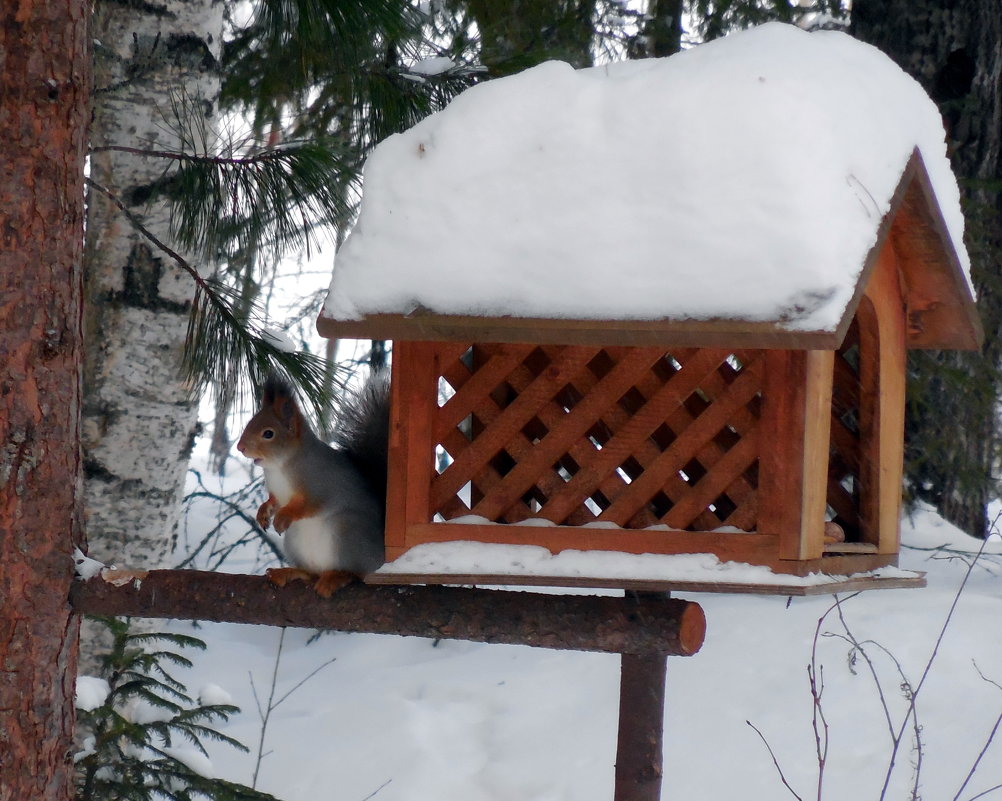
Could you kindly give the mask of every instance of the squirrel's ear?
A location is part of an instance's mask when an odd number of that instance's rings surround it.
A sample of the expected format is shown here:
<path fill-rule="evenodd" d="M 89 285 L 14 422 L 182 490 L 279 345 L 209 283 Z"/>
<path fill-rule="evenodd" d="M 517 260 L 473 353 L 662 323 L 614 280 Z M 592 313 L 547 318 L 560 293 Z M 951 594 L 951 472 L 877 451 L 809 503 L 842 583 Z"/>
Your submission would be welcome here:
<path fill-rule="evenodd" d="M 274 376 L 269 376 L 264 386 L 263 399 L 264 408 L 270 408 L 275 416 L 295 435 L 299 434 L 301 417 L 291 388 L 286 382 Z"/>

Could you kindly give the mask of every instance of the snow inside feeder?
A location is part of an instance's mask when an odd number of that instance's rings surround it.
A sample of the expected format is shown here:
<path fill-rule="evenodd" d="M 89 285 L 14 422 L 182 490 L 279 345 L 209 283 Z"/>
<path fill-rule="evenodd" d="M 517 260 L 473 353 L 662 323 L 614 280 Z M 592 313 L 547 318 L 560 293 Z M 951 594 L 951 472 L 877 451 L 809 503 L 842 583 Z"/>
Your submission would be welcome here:
<path fill-rule="evenodd" d="M 360 220 L 339 253 L 319 331 L 329 337 L 393 338 L 393 415 L 386 539 L 390 563 L 422 544 L 472 542 L 541 548 L 550 554 L 583 551 L 668 555 L 706 554 L 788 575 L 851 574 L 894 566 L 898 551 L 906 347 L 975 348 L 982 338 L 970 283 L 957 184 L 949 168 L 938 110 L 920 87 L 881 52 L 841 34 L 770 24 L 674 56 L 580 70 L 556 62 L 476 86 L 439 113 L 377 146 L 366 166 Z M 372 580 L 505 582 L 521 557 L 465 561 L 440 548 L 431 568 L 414 554 L 382 569 Z M 544 559 L 517 581 L 627 587 L 631 578 L 595 558 L 571 580 Z M 669 570 L 651 575 L 638 567 L 646 586 L 675 585 Z"/>

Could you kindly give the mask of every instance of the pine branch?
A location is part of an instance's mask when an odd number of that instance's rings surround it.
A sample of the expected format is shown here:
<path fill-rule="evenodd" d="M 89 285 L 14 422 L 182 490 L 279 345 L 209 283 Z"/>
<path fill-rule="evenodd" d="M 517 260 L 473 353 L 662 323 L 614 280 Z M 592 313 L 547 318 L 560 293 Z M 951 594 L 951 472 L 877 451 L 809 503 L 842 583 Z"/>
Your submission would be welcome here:
<path fill-rule="evenodd" d="M 178 158 L 166 184 L 169 188 L 172 235 L 186 248 L 210 257 L 240 253 L 266 242 L 278 257 L 289 248 L 315 248 L 318 243 L 318 232 L 344 228 L 354 216 L 359 167 L 355 159 L 337 143 L 324 141 L 290 143 L 269 151 L 244 157 L 203 156 Z"/>
<path fill-rule="evenodd" d="M 322 417 L 333 401 L 328 379 L 328 366 L 322 358 L 309 353 L 284 351 L 264 334 L 263 315 L 251 302 L 249 311 L 236 312 L 236 308 L 247 303 L 232 287 L 201 275 L 198 270 L 175 250 L 154 235 L 117 195 L 92 179 L 86 178 L 87 186 L 105 196 L 123 213 L 135 229 L 191 276 L 196 286 L 195 296 L 190 309 L 188 329 L 180 372 L 193 393 L 197 394 L 209 388 L 232 400 L 252 391 L 256 395 L 266 375 L 273 371 L 280 373 L 302 388 L 304 394 L 313 404 L 318 416 Z"/>

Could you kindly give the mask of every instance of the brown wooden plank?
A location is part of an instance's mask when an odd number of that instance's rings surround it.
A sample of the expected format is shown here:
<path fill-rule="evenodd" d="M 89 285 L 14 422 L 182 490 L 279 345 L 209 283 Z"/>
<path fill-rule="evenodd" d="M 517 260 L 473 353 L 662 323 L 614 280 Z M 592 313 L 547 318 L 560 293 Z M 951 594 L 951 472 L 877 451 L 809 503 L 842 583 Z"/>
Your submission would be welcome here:
<path fill-rule="evenodd" d="M 858 411 L 859 433 L 859 466 L 857 474 L 859 485 L 857 496 L 859 508 L 859 541 L 877 544 L 880 539 L 880 498 L 881 470 L 880 460 L 881 440 L 880 431 L 881 427 L 879 401 L 881 378 L 881 347 L 878 314 L 869 295 L 864 295 L 858 308 L 857 317 L 860 333 L 860 399 Z M 884 274 L 881 263 L 871 277 L 871 284 Z M 902 315 L 903 309 L 885 309 L 886 313 Z"/>
<path fill-rule="evenodd" d="M 683 403 L 713 372 L 726 353 L 706 349 L 686 354 L 681 368 L 665 383 L 660 383 L 651 372 L 635 385 L 639 395 L 649 399 L 631 414 L 614 403 L 601 414 L 601 422 L 612 433 L 599 451 L 590 453 L 587 459 L 581 459 L 581 469 L 568 483 L 564 491 L 550 502 L 547 508 L 555 519 L 560 519 L 564 512 L 597 490 L 612 502 L 616 501 L 629 485 L 616 473 L 616 469 L 632 458 L 645 468 L 657 458 L 662 451 L 649 438 L 663 422 L 673 429 L 679 428 L 673 415 L 684 409 Z M 601 519 L 623 525 L 629 521 L 631 526 L 638 526 L 637 518 L 644 512 L 646 498 L 631 509 L 624 508 L 613 517 L 605 510 Z M 651 516 L 648 524 L 658 522 Z M 636 480 L 640 472 L 630 476 Z"/>
<path fill-rule="evenodd" d="M 387 497 L 385 544 L 388 559 L 393 559 L 407 547 L 406 532 L 411 524 L 431 521 L 429 494 L 434 471 L 435 445 L 431 433 L 437 402 L 439 368 L 436 343 L 418 342 L 395 343 L 391 382 L 391 422 L 388 454 Z"/>
<path fill-rule="evenodd" d="M 469 541 L 501 544 L 538 545 L 557 553 L 567 549 L 616 551 L 635 554 L 650 553 L 670 554 L 691 553 L 714 553 L 723 560 L 765 564 L 775 560 L 777 537 L 755 533 L 724 533 L 645 529 L 563 526 L 525 526 L 453 523 L 413 524 L 408 532 L 408 542 L 414 544 L 436 542 Z"/>
<path fill-rule="evenodd" d="M 753 369 L 745 369 L 738 377 L 716 400 L 710 408 L 681 432 L 672 443 L 645 467 L 644 473 L 635 480 L 629 486 L 603 514 L 602 518 L 616 521 L 625 515 L 626 519 L 633 510 L 653 496 L 659 490 L 677 478 L 677 473 L 691 458 L 693 453 L 712 439 L 719 430 L 737 410 L 749 402 L 759 390 L 760 378 Z"/>
<path fill-rule="evenodd" d="M 502 586 L 555 587 L 586 589 L 618 589 L 645 592 L 692 592 L 792 596 L 800 597 L 875 589 L 920 588 L 926 586 L 924 574 L 905 576 L 854 575 L 889 565 L 885 556 L 883 564 L 874 564 L 870 561 L 849 566 L 846 572 L 832 571 L 829 575 L 848 575 L 845 579 L 818 584 L 746 583 L 719 581 L 686 581 L 554 576 L 518 576 L 506 574 L 420 573 L 369 573 L 364 579 L 367 584 L 386 585 L 452 585 L 494 587 Z M 824 572 L 824 564 L 831 559 L 827 557 L 810 563 L 812 568 L 809 572 Z M 858 558 L 850 555 L 847 559 Z"/>
<path fill-rule="evenodd" d="M 707 394 L 711 400 L 706 402 L 692 395 L 673 418 L 670 425 L 686 427 L 705 412 L 707 404 L 715 402 L 739 376 L 748 373 L 761 376 L 762 365 L 762 352 L 746 352 L 743 356 L 744 366 L 741 372 L 736 372 L 725 360 L 700 386 L 700 391 Z M 729 440 L 736 440 L 745 433 L 754 430 L 758 424 L 758 417 L 745 405 L 734 411 L 716 435 L 694 452 L 693 460 L 705 470 L 710 471 L 735 443 Z M 738 505 L 745 505 L 756 497 L 757 489 L 744 476 L 744 471 L 740 472 L 727 487 L 727 495 Z M 716 528 L 722 522 L 720 518 L 708 510 L 692 520 L 687 528 Z M 686 410 L 692 414 L 689 420 L 682 423 Z M 754 528 L 753 521 L 744 528 Z"/>
<path fill-rule="evenodd" d="M 840 519 L 851 528 L 860 529 L 860 522 L 858 508 L 852 496 L 847 493 L 836 478 L 830 474 L 828 479 L 827 502 L 832 508 Z"/>
<path fill-rule="evenodd" d="M 878 407 L 879 430 L 877 434 L 879 453 L 871 456 L 879 466 L 879 484 L 876 516 L 878 533 L 876 539 L 880 552 L 886 554 L 897 553 L 899 546 L 899 529 L 903 464 L 903 448 L 907 359 L 905 321 L 900 311 L 903 305 L 900 289 L 896 259 L 892 247 L 882 253 L 880 263 L 867 292 L 873 303 L 879 325 L 880 353 Z"/>
<path fill-rule="evenodd" d="M 507 377 L 509 373 L 519 365 L 531 349 L 523 345 L 507 345 L 492 349 L 492 354 L 485 363 L 477 365 L 473 373 L 456 390 L 456 394 L 441 407 L 436 415 L 435 436 L 440 438 L 475 411 L 492 390 Z"/>
<path fill-rule="evenodd" d="M 826 513 L 828 464 L 830 447 L 831 401 L 833 375 L 834 351 L 807 351 L 806 398 L 806 426 L 804 444 L 803 480 L 801 502 L 803 513 L 799 542 L 796 547 L 798 559 L 813 559 L 819 557 L 824 549 L 823 532 Z M 793 549 L 784 550 L 782 539 L 780 556 L 786 558 Z"/>
<path fill-rule="evenodd" d="M 890 202 L 890 207 L 880 224 L 875 242 L 865 260 L 855 292 L 836 331 L 835 345 L 805 345 L 806 348 L 837 348 L 850 324 L 861 298 L 888 240 L 893 240 L 899 259 L 903 298 L 907 306 L 907 347 L 974 350 L 980 347 L 984 334 L 971 291 L 945 224 L 920 153 L 916 147 L 904 170 Z"/>
<path fill-rule="evenodd" d="M 907 306 L 907 347 L 963 349 L 974 350 L 981 346 L 984 335 L 973 296 L 948 232 L 920 154 L 916 150 L 903 179 L 907 184 L 902 201 L 894 218 L 891 238 L 897 255 L 902 283 L 902 298 Z"/>
<path fill-rule="evenodd" d="M 436 348 L 438 353 L 441 375 L 456 392 L 470 378 L 471 370 L 464 358 L 472 346 L 468 343 L 438 342 Z"/>
<path fill-rule="evenodd" d="M 583 503 L 587 495 L 564 514 L 557 514 L 551 505 L 554 500 L 567 494 L 567 480 L 552 466 L 556 463 L 573 463 L 578 471 L 595 457 L 597 451 L 589 436 L 595 427 L 594 423 L 572 440 L 563 453 L 549 463 L 549 467 L 541 468 L 533 483 L 533 488 L 547 501 L 535 516 L 544 517 L 558 523 L 573 525 L 580 525 L 595 519 L 595 514 Z M 538 411 L 537 418 L 548 430 L 557 428 L 563 423 L 566 416 L 563 404 L 570 403 L 575 408 L 581 402 L 626 353 L 626 349 L 605 349 L 589 362 L 589 369 L 581 370 L 561 392 L 560 398 L 543 405 Z M 517 391 L 521 391 L 531 383 L 533 375 L 528 369 L 520 369 L 512 373 L 512 386 Z M 534 445 L 524 449 L 521 442 L 516 445 L 515 457 L 520 460 L 531 458 Z M 610 363 L 597 373 L 592 369 L 604 354 Z M 552 359 L 560 349 L 544 346 L 543 349 Z M 505 508 L 503 514 L 506 519 L 512 519 L 512 508 Z M 656 351 L 651 353 L 652 360 L 657 359 L 660 354 Z M 622 480 L 618 476 L 613 479 L 621 484 Z M 566 397 L 569 391 L 573 397 Z"/>
<path fill-rule="evenodd" d="M 743 473 L 758 456 L 759 444 L 756 428 L 745 433 L 737 444 L 721 457 L 711 470 L 697 482 L 688 495 L 675 504 L 663 519 L 666 524 L 674 528 L 686 528 L 696 516 L 726 490 Z M 715 404 L 707 413 L 716 408 Z"/>
<path fill-rule="evenodd" d="M 481 467 L 511 440 L 532 418 L 540 406 L 548 401 L 596 353 L 593 348 L 569 347 L 563 350 L 558 359 L 492 421 L 490 426 L 481 431 L 473 442 L 436 480 L 432 492 L 432 504 L 436 506 L 458 491 L 473 473 Z"/>
<path fill-rule="evenodd" d="M 877 553 L 877 546 L 871 543 L 859 542 L 837 542 L 835 543 L 826 543 L 824 550 L 825 554 L 864 554 Z"/>
<path fill-rule="evenodd" d="M 860 441 L 858 435 L 849 430 L 841 420 L 833 417 L 831 424 L 831 444 L 836 450 L 848 469 L 855 474 L 859 476 L 860 466 Z"/>
<path fill-rule="evenodd" d="M 841 340 L 841 331 L 796 331 L 783 327 L 780 323 L 732 320 L 598 320 L 513 317 L 488 317 L 468 315 L 442 315 L 420 310 L 410 315 L 392 314 L 372 314 L 356 320 L 337 320 L 321 315 L 316 326 L 322 336 L 332 338 L 376 338 L 381 339 L 492 342 L 602 346 L 644 346 L 673 347 L 835 349 Z"/>
<path fill-rule="evenodd" d="M 645 371 L 661 354 L 655 349 L 636 349 L 631 351 L 611 369 L 609 373 L 592 386 L 580 402 L 567 412 L 549 416 L 547 420 L 549 429 L 547 435 L 519 457 L 515 468 L 502 479 L 500 486 L 496 488 L 474 508 L 474 512 L 492 519 L 534 485 L 537 477 L 546 471 L 575 443 L 583 438 L 604 409 L 611 407 L 635 383 L 638 373 Z"/>
<path fill-rule="evenodd" d="M 759 487 L 759 531 L 780 536 L 780 556 L 785 559 L 806 560 L 820 557 L 823 547 L 823 529 L 825 513 L 831 413 L 831 391 L 834 351 L 769 351 L 766 356 L 761 436 Z"/>

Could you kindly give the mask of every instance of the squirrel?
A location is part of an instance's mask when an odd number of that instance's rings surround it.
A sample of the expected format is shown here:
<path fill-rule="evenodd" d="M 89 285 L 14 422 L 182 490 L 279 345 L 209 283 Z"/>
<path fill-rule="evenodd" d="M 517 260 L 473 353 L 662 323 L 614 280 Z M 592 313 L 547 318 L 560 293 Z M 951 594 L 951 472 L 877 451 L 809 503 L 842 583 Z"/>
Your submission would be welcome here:
<path fill-rule="evenodd" d="M 332 447 L 316 436 L 297 404 L 290 384 L 272 375 L 265 381 L 261 408 L 246 425 L 236 448 L 263 469 L 268 498 L 257 511 L 256 520 L 265 530 L 272 522 L 276 531 L 284 534 L 285 557 L 294 567 L 268 569 L 267 574 L 272 583 L 282 587 L 291 580 L 313 581 L 315 590 L 326 598 L 359 576 L 377 569 L 384 561 L 384 523 L 389 416 L 389 381 L 384 372 L 373 373 L 360 391 L 350 394 L 344 401 Z"/>

